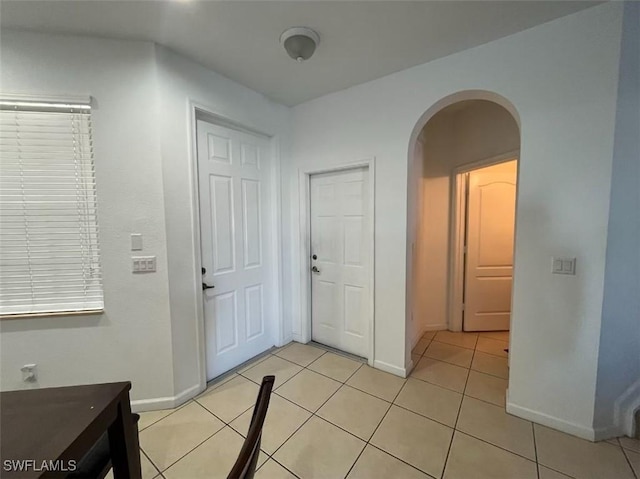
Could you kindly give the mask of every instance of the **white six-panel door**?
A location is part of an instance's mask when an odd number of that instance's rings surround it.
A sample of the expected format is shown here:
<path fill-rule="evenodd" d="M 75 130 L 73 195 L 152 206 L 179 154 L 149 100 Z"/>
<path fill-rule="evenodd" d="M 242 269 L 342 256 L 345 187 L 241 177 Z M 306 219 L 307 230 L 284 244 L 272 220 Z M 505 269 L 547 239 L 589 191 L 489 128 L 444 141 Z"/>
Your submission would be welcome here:
<path fill-rule="evenodd" d="M 368 201 L 368 168 L 357 168 L 348 170 L 314 175 L 310 176 L 311 260 L 312 340 L 363 357 L 368 357 L 368 333 L 370 308 L 369 283 L 369 249 L 370 245 L 369 228 L 370 215 Z"/>
<path fill-rule="evenodd" d="M 271 321 L 273 310 L 273 289 L 270 281 L 273 262 L 271 257 L 270 176 L 270 147 L 266 138 L 198 121 L 197 126 L 197 142 L 202 264 L 206 271 L 202 278 L 203 283 L 215 288 L 203 289 L 206 345 L 207 379 L 210 380 L 274 345 Z"/>
<path fill-rule="evenodd" d="M 515 160 L 469 172 L 467 218 L 467 246 L 464 299 L 464 331 L 509 330 L 510 323 L 516 192 L 517 163 Z"/>

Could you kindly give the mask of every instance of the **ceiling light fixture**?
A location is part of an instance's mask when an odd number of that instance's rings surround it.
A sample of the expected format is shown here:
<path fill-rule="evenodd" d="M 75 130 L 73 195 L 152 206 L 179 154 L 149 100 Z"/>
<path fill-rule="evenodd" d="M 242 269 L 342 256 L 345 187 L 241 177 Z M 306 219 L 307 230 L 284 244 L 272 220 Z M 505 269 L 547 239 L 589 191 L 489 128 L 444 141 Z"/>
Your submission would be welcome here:
<path fill-rule="evenodd" d="M 292 27 L 283 32 L 280 38 L 280 42 L 283 46 L 291 58 L 299 62 L 307 60 L 313 55 L 320 40 L 319 35 L 312 29 L 305 27 Z"/>

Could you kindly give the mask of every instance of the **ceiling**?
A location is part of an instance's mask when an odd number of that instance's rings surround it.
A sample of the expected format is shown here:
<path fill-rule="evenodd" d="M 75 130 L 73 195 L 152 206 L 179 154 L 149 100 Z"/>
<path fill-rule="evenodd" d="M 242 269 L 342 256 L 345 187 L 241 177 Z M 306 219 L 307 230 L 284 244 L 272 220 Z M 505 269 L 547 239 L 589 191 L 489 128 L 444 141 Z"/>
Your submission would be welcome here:
<path fill-rule="evenodd" d="M 47 1 L 1 0 L 0 5 L 0 27 L 5 28 L 153 41 L 191 58 L 223 75 L 286 105 L 290 106 L 416 65 L 494 40 L 594 5 L 599 2 L 575 1 L 348 1 L 200 1 L 192 0 L 114 1 L 96 0 L 74 1 Z M 307 62 L 297 63 L 289 58 L 279 43 L 279 35 L 290 26 L 309 26 L 319 33 L 321 40 L 315 55 Z"/>

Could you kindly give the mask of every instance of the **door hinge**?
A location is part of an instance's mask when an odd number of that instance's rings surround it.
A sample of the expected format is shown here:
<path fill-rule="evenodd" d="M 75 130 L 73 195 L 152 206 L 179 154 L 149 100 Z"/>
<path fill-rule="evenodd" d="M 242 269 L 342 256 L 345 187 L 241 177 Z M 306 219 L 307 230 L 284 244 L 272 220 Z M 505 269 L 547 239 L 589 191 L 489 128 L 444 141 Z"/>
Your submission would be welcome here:
<path fill-rule="evenodd" d="M 463 312 L 465 309 L 465 305 L 466 304 L 462 303 L 462 307 L 461 308 Z"/>
<path fill-rule="evenodd" d="M 467 245 L 464 245 L 463 248 L 463 254 L 467 254 Z"/>

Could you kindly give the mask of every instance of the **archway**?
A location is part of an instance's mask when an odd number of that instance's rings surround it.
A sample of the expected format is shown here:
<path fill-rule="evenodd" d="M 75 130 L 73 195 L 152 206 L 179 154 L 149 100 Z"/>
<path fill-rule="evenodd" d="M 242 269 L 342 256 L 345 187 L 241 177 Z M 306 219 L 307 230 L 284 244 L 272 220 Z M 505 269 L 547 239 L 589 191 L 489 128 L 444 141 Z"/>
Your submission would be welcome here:
<path fill-rule="evenodd" d="M 499 342 L 508 335 L 469 334 L 428 333 L 423 337 L 423 332 L 441 330 L 458 331 L 462 330 L 462 315 L 465 259 L 458 254 L 463 252 L 464 229 L 457 228 L 466 225 L 466 197 L 464 178 L 470 171 L 510 160 L 519 161 L 520 133 L 520 119 L 515 107 L 505 98 L 493 92 L 475 90 L 460 92 L 443 98 L 428 109 L 417 122 L 412 133 L 409 147 L 407 245 L 407 307 L 406 322 L 407 364 L 415 368 L 424 356 L 429 358 L 422 363 L 441 361 L 471 370 L 465 377 L 491 373 L 501 376 L 505 391 L 507 383 L 507 356 L 503 350 L 509 347 L 507 342 Z M 486 354 L 498 359 L 489 362 L 501 365 L 494 371 L 472 366 L 473 360 Z M 503 289 L 502 294 L 511 305 L 511 286 L 506 294 Z M 511 225 L 515 223 L 515 194 Z M 460 322 L 455 321 L 456 314 L 460 314 Z M 504 408 L 504 397 L 499 401 Z M 481 342 L 481 351 L 476 350 Z"/>

